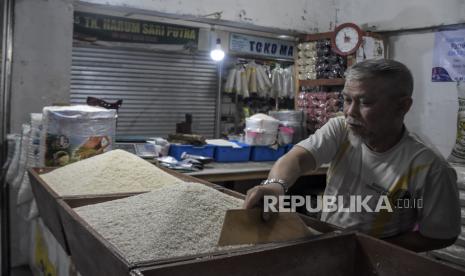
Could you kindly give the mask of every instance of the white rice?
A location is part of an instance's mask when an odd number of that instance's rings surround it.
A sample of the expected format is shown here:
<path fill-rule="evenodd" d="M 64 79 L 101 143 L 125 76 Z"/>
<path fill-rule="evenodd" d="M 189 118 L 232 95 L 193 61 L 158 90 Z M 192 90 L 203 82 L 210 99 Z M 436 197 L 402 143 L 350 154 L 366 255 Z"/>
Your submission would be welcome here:
<path fill-rule="evenodd" d="M 122 150 L 113 150 L 106 153 L 102 154 L 56 169 L 50 172 L 39 176 L 60 196 L 90 195 L 101 194 L 124 193 L 149 191 L 160 187 L 166 185 L 177 183 L 182 181 L 158 168 L 152 164 L 142 159 L 135 155 Z"/>
<path fill-rule="evenodd" d="M 178 185 L 165 186 L 155 191 L 118 200 L 76 208 L 75 211 L 93 228 L 120 251 L 126 260 L 130 263 L 213 252 L 222 249 L 217 246 L 226 210 L 240 208 L 243 201 L 198 183 L 182 183 Z"/>

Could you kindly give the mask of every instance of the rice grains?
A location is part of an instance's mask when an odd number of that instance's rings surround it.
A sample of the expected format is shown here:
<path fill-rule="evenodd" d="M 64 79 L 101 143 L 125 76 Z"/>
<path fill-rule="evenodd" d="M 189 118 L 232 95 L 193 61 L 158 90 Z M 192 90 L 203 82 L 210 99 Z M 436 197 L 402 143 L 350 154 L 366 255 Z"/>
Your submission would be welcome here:
<path fill-rule="evenodd" d="M 243 201 L 230 196 L 201 184 L 195 183 L 181 183 L 177 185 L 165 186 L 157 190 L 147 193 L 118 200 L 76 208 L 75 211 L 95 230 L 118 249 L 129 263 L 139 262 L 213 252 L 219 250 L 217 246 L 226 210 L 231 209 L 239 209 Z"/>
<path fill-rule="evenodd" d="M 166 185 L 177 183 L 182 181 L 158 168 L 152 164 L 135 155 L 122 150 L 114 150 L 74 163 L 73 163 L 39 176 L 60 196 L 90 195 L 97 194 L 126 193 L 149 191 L 160 187 Z"/>

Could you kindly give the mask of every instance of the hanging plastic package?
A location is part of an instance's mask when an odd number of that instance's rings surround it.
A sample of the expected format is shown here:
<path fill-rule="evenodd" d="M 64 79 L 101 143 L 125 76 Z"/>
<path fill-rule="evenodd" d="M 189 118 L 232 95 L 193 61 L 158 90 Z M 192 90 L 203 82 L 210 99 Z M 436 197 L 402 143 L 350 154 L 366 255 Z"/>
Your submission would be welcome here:
<path fill-rule="evenodd" d="M 292 66 L 289 67 L 284 69 L 283 72 L 283 89 L 281 93 L 280 92 L 280 97 L 286 97 L 293 98 L 294 96 L 294 87 L 293 70 Z"/>
<path fill-rule="evenodd" d="M 236 68 L 232 68 L 229 72 L 228 74 L 227 81 L 226 80 L 224 91 L 228 93 L 232 93 L 233 92 L 235 76 L 236 72 Z"/>
<path fill-rule="evenodd" d="M 244 98 L 248 98 L 249 96 L 249 89 L 248 84 L 249 82 L 247 78 L 246 70 L 241 70 L 241 87 L 242 93 Z"/>
<path fill-rule="evenodd" d="M 272 89 L 271 93 L 273 98 L 277 98 L 280 94 L 283 88 L 282 70 L 278 64 L 277 66 L 272 72 Z"/>
<path fill-rule="evenodd" d="M 20 155 L 21 151 L 21 141 L 22 139 L 20 134 L 13 134 L 14 144 L 14 152 L 8 167 L 5 178 L 6 182 L 7 183 L 11 184 L 15 177 L 18 171 Z M 10 151 L 10 147 L 8 150 Z"/>
<path fill-rule="evenodd" d="M 449 162 L 456 163 L 465 164 L 465 81 L 461 81 L 457 82 L 458 98 L 459 107 L 457 117 L 457 125 L 456 142 L 448 159 Z"/>
<path fill-rule="evenodd" d="M 249 83 L 250 92 L 253 93 L 257 93 L 257 75 L 256 66 L 253 66 L 251 69 L 251 73 Z"/>
<path fill-rule="evenodd" d="M 262 66 L 258 66 L 257 68 L 258 74 L 260 74 L 261 75 L 265 85 L 267 89 L 271 89 L 272 84 L 271 83 L 268 75 L 265 71 L 265 68 Z"/>
<path fill-rule="evenodd" d="M 262 75 L 260 72 L 261 66 L 258 66 L 256 69 L 257 90 L 258 95 L 261 97 L 266 97 L 267 93 L 267 88 L 265 85 L 265 80 L 264 80 Z"/>
<path fill-rule="evenodd" d="M 242 95 L 241 74 L 241 70 L 243 70 L 242 67 L 241 69 L 237 69 L 235 73 L 235 79 L 234 88 L 235 92 L 239 95 Z"/>
<path fill-rule="evenodd" d="M 15 177 L 11 184 L 14 189 L 20 188 L 19 187 L 26 171 L 27 161 L 27 156 L 31 131 L 31 126 L 28 124 L 23 124 L 22 127 L 22 137 L 19 161 L 19 165 L 16 176 Z"/>
<path fill-rule="evenodd" d="M 44 107 L 43 112 L 43 133 L 41 139 L 41 145 L 44 149 L 43 153 L 46 166 L 62 166 L 103 153 L 112 149 L 116 128 L 116 110 L 84 105 L 78 105 L 74 106 L 54 106 Z"/>

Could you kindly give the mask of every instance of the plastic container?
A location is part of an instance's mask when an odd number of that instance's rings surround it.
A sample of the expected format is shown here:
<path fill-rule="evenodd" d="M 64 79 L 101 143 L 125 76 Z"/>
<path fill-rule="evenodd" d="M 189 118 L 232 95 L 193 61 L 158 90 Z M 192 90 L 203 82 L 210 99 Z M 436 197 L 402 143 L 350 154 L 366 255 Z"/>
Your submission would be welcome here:
<path fill-rule="evenodd" d="M 246 128 L 247 130 L 251 130 L 259 132 L 263 132 L 274 133 L 278 131 L 279 124 L 279 120 L 277 120 L 274 118 L 260 113 L 247 118 L 246 119 Z"/>
<path fill-rule="evenodd" d="M 264 146 L 271 145 L 275 143 L 277 138 L 277 132 L 267 133 L 269 132 L 258 132 L 246 129 L 245 132 L 245 143 L 251 145 L 260 145 Z"/>
<path fill-rule="evenodd" d="M 181 160 L 181 156 L 184 151 L 188 154 L 197 155 L 213 158 L 216 146 L 212 145 L 196 146 L 191 145 L 171 144 L 170 146 L 169 155 L 177 159 L 177 160 Z"/>
<path fill-rule="evenodd" d="M 249 161 L 251 151 L 252 147 L 249 145 L 235 141 L 231 141 L 241 146 L 241 148 L 236 148 L 229 146 L 216 146 L 214 157 L 215 162 L 225 162 L 223 163 L 232 162 L 245 162 Z"/>
<path fill-rule="evenodd" d="M 279 127 L 278 139 L 278 143 L 281 145 L 284 145 L 289 144 L 293 142 L 294 129 L 293 128 L 281 126 L 282 127 Z"/>
<path fill-rule="evenodd" d="M 276 150 L 268 146 L 252 146 L 252 148 L 250 160 L 253 161 L 274 161 L 278 159 L 285 154 L 286 150 L 286 146 L 279 146 Z"/>

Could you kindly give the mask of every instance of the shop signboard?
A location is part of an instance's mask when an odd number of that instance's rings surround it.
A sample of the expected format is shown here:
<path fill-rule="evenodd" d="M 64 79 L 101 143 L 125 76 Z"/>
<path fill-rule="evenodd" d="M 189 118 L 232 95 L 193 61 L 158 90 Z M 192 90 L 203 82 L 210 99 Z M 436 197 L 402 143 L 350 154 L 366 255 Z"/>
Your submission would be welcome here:
<path fill-rule="evenodd" d="M 290 41 L 281 40 L 255 36 L 233 33 L 231 33 L 230 36 L 229 46 L 229 50 L 235 53 L 248 55 L 269 57 L 272 58 L 293 59 L 295 44 L 294 42 Z"/>
<path fill-rule="evenodd" d="M 124 42 L 160 44 L 170 44 L 183 45 L 187 44 L 198 45 L 198 39 L 199 29 L 185 26 L 176 25 L 131 19 L 127 18 L 81 12 L 74 12 L 74 38 L 79 40 L 94 41 L 100 40 L 101 41 Z"/>
<path fill-rule="evenodd" d="M 432 82 L 446 82 L 461 81 L 465 80 L 465 29 L 459 29 L 455 30 L 444 30 L 435 33 L 435 45 L 433 55 Z"/>

